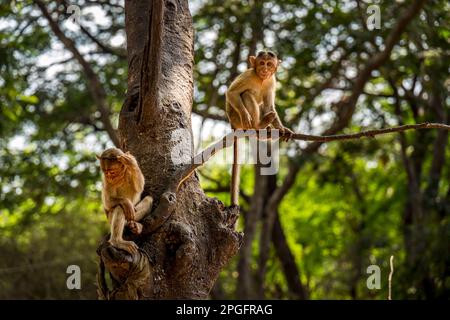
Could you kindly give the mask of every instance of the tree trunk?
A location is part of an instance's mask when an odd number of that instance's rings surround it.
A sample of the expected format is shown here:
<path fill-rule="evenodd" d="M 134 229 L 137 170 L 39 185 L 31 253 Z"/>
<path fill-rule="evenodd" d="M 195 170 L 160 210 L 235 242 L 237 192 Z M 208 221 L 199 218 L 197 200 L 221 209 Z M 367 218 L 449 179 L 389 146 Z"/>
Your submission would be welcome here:
<path fill-rule="evenodd" d="M 193 175 L 182 184 L 178 191 L 172 187 L 177 174 L 193 157 L 192 129 L 190 120 L 193 95 L 193 26 L 187 0 L 125 1 L 127 45 L 129 67 L 127 96 L 120 115 L 119 131 L 122 150 L 131 152 L 137 159 L 146 180 L 143 196 L 150 195 L 156 200 L 152 212 L 143 219 L 144 232 L 135 239 L 125 231 L 125 238 L 134 240 L 140 247 L 139 253 L 134 256 L 110 246 L 106 241 L 97 249 L 100 256 L 100 265 L 98 277 L 99 297 L 106 299 L 203 299 L 207 297 L 221 269 L 237 252 L 242 240 L 242 234 L 236 232 L 234 227 L 238 214 L 238 208 L 225 208 L 220 201 L 206 197 L 199 184 L 197 177 Z M 111 274 L 112 288 L 106 284 L 104 274 L 106 270 Z"/>
<path fill-rule="evenodd" d="M 272 234 L 272 241 L 275 248 L 276 253 L 280 261 L 287 284 L 290 296 L 291 299 L 295 299 L 304 300 L 308 299 L 308 294 L 306 289 L 301 281 L 300 274 L 299 270 L 296 263 L 295 258 L 288 244 L 285 233 L 281 224 L 278 211 L 277 211 L 273 227 Z"/>

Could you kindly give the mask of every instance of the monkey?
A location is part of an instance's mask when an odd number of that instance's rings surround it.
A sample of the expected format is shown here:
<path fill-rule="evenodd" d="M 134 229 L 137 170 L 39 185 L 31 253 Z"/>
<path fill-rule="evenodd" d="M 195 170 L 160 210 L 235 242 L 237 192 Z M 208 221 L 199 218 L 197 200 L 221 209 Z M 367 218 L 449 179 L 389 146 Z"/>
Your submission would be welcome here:
<path fill-rule="evenodd" d="M 225 94 L 226 100 L 226 112 L 230 123 L 233 130 L 264 129 L 274 128 L 279 130 L 281 139 L 288 141 L 292 137 L 293 133 L 290 129 L 286 128 L 282 123 L 275 108 L 275 101 L 276 79 L 275 74 L 280 62 L 276 54 L 270 51 L 261 51 L 255 56 L 249 56 L 249 62 L 250 68 L 245 71 L 236 78 L 232 82 Z M 234 137 L 233 150 L 232 183 L 231 181 L 231 204 L 238 206 L 240 168 L 238 162 L 238 144 L 237 137 Z"/>
<path fill-rule="evenodd" d="M 151 208 L 154 200 L 151 196 L 147 196 L 140 202 L 145 182 L 144 177 L 134 156 L 127 152 L 125 153 L 119 149 L 115 148 L 108 148 L 101 155 L 96 158 L 100 160 L 100 166 L 103 173 L 102 180 L 103 184 L 102 191 L 102 200 L 104 209 L 111 227 L 111 233 L 109 243 L 117 248 L 122 249 L 132 254 L 137 252 L 138 247 L 134 242 L 124 240 L 122 235 L 126 222 L 133 233 L 138 234 L 142 233 L 142 226 L 139 222 Z"/>

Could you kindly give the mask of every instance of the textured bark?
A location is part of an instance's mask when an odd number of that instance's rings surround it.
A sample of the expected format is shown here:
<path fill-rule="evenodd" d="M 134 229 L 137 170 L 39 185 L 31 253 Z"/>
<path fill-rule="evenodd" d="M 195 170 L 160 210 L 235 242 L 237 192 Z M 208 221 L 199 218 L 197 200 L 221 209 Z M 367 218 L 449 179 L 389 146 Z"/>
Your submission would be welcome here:
<path fill-rule="evenodd" d="M 192 131 L 190 118 L 193 94 L 193 28 L 187 0 L 168 0 L 164 1 L 125 1 L 127 44 L 129 69 L 127 97 L 121 112 L 119 128 L 122 149 L 131 151 L 136 157 L 146 179 L 146 183 L 143 196 L 150 194 L 156 201 L 152 212 L 143 220 L 144 233 L 135 239 L 125 233 L 126 237 L 135 241 L 139 245 L 140 251 L 135 257 L 109 246 L 105 241 L 97 250 L 101 258 L 99 273 L 99 294 L 102 299 L 155 299 L 206 298 L 223 266 L 237 253 L 243 236 L 234 230 L 239 208 L 225 208 L 220 201 L 206 197 L 200 186 L 196 175 L 190 176 L 178 190 L 172 188 L 174 178 L 184 166 L 183 162 L 191 159 L 193 155 Z M 107 288 L 103 272 L 110 272 L 113 282 L 113 288 Z"/>

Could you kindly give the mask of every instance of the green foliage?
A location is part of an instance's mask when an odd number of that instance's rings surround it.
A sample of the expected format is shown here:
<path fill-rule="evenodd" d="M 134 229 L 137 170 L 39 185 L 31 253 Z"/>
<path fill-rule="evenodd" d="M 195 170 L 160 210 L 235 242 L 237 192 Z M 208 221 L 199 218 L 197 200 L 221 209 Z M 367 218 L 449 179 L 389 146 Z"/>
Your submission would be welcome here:
<path fill-rule="evenodd" d="M 304 163 L 295 183 L 279 207 L 281 221 L 303 282 L 312 299 L 335 298 L 386 299 L 390 256 L 395 255 L 395 271 L 393 283 L 394 299 L 449 297 L 448 274 L 449 186 L 449 142 L 444 142 L 445 160 L 440 177 L 437 198 L 430 198 L 426 191 L 433 162 L 437 131 L 405 133 L 406 155 L 419 174 L 419 184 L 424 196 L 423 209 L 429 217 L 425 223 L 426 251 L 415 267 L 410 259 L 417 246 L 409 244 L 409 232 L 417 233 L 408 219 L 412 191 L 408 187 L 411 183 L 398 135 L 343 143 L 330 143 L 320 149 L 319 154 L 307 157 L 291 146 L 280 162 L 279 184 L 285 178 L 288 161 Z M 225 85 L 229 84 L 236 72 L 246 69 L 246 58 L 254 49 L 270 48 L 279 54 L 283 62 L 278 74 L 277 109 L 286 123 L 299 131 L 321 132 L 328 127 L 336 112 L 333 102 L 350 91 L 356 67 L 360 67 L 370 61 L 388 35 L 396 20 L 407 4 L 384 1 L 377 2 L 381 10 L 381 30 L 368 31 L 365 27 L 367 3 L 352 1 L 285 1 L 206 2 L 193 17 L 197 33 L 196 54 L 196 94 L 193 110 L 207 110 L 212 114 L 223 114 Z M 431 1 L 425 8 L 423 13 L 410 24 L 392 54 L 390 61 L 374 73 L 357 105 L 357 111 L 347 132 L 355 132 L 367 127 L 378 128 L 401 123 L 418 123 L 426 121 L 448 122 L 450 112 L 448 74 L 450 66 L 448 56 L 450 45 L 448 36 L 450 9 L 446 1 Z M 290 298 L 277 256 L 271 252 L 265 286 L 267 298 Z M 382 271 L 382 290 L 369 290 L 366 286 L 366 268 L 373 263 L 379 265 Z M 227 268 L 220 283 L 223 288 L 231 287 L 236 280 L 231 274 L 236 269 L 233 264 Z M 250 194 L 255 187 L 248 168 L 243 173 L 241 189 Z M 441 101 L 447 120 L 438 117 L 430 99 L 433 95 Z M 258 271 L 259 241 L 254 241 L 252 269 Z M 205 173 L 223 182 L 223 171 L 207 166 Z M 246 199 L 242 198 L 244 212 L 250 209 Z M 322 85 L 331 79 L 326 91 L 320 92 Z M 406 92 L 414 85 L 414 92 Z M 394 95 L 399 94 L 398 104 Z"/>
<path fill-rule="evenodd" d="M 96 299 L 95 277 L 97 260 L 96 249 L 101 238 L 106 232 L 107 223 L 100 202 L 100 176 L 94 153 L 111 144 L 104 133 L 84 76 L 76 62 L 69 58 L 71 54 L 54 48 L 58 42 L 32 1 L 15 1 L 0 5 L 0 217 L 0 299 L 12 298 L 25 299 Z M 123 99 L 126 86 L 125 60 L 110 56 L 94 53 L 85 55 L 104 84 L 112 112 L 118 112 Z M 66 268 L 72 264 L 80 266 L 82 275 L 82 290 L 69 290 L 66 286 Z M 110 12 L 116 25 L 102 30 L 103 37 L 116 35 L 118 27 L 123 26 L 123 19 L 113 18 L 124 13 Z M 88 43 L 80 32 L 71 34 L 78 46 Z M 93 27 L 99 32 L 99 25 Z"/>

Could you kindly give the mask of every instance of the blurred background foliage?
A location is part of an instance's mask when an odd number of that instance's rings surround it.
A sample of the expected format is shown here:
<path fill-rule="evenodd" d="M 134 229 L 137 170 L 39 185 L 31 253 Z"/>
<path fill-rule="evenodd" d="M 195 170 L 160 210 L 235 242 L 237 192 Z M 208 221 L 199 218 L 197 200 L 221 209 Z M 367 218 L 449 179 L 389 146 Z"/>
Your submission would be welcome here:
<path fill-rule="evenodd" d="M 300 156 L 306 143 L 283 145 L 279 173 L 272 178 L 272 183 L 281 183 L 288 173 L 288 163 L 297 161 L 301 166 L 294 183 L 280 204 L 277 217 L 282 231 L 281 242 L 272 241 L 263 281 L 258 281 L 261 231 L 265 216 L 258 217 L 247 263 L 250 287 L 242 294 L 239 266 L 244 258 L 242 253 L 225 268 L 211 293 L 211 298 L 340 299 L 386 299 L 390 255 L 396 256 L 392 295 L 394 299 L 450 299 L 450 152 L 448 132 L 426 130 L 349 142 L 336 142 L 321 146 L 317 152 Z M 0 299 L 95 299 L 96 247 L 108 228 L 100 202 L 100 173 L 94 155 L 112 144 L 104 128 L 104 123 L 89 90 L 89 82 L 83 68 L 50 29 L 47 21 L 33 1 L 0 1 Z M 276 51 L 283 61 L 278 73 L 277 108 L 285 123 L 296 131 L 318 134 L 330 126 L 339 99 L 350 92 L 356 72 L 384 47 L 384 41 L 399 15 L 411 1 L 377 1 L 381 16 L 381 29 L 368 30 L 366 23 L 370 1 L 284 0 L 201 1 L 190 1 L 195 31 L 195 90 L 193 110 L 193 129 L 199 149 L 220 137 L 228 129 L 224 109 L 224 93 L 231 80 L 246 68 L 248 55 L 266 47 Z M 359 100 L 355 114 L 345 132 L 427 121 L 449 123 L 450 105 L 450 4 L 444 0 L 430 0 L 416 19 L 412 21 L 394 49 L 390 60 L 374 73 Z M 112 122 L 117 125 L 118 113 L 125 96 L 127 63 L 126 59 L 123 0 L 47 1 L 47 7 L 65 35 L 73 41 L 100 81 L 106 94 Z M 211 162 L 199 171 L 202 186 L 209 194 L 228 204 L 229 167 Z M 252 209 L 252 195 L 259 186 L 252 165 L 245 165 L 242 175 L 242 214 L 238 227 L 243 230 L 246 216 Z M 80 265 L 82 272 L 82 290 L 68 290 L 66 268 L 72 264 Z M 366 285 L 368 266 L 373 264 L 381 267 L 381 290 L 369 290 Z M 79 24 L 68 21 L 67 6 L 71 4 L 79 5 L 82 14 Z"/>

